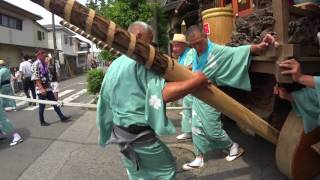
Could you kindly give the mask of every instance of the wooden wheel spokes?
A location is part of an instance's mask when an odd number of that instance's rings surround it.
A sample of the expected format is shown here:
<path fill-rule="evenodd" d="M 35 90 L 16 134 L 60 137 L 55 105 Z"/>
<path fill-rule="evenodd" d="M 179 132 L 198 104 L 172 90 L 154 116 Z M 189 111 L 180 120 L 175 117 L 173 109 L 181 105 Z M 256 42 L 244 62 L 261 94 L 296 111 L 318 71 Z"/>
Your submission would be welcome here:
<path fill-rule="evenodd" d="M 291 112 L 288 117 L 280 133 L 276 150 L 276 159 L 277 165 L 280 171 L 290 178 L 296 180 L 307 180 L 311 179 L 320 174 L 320 156 L 310 147 L 320 141 L 320 127 L 311 132 L 307 134 L 304 133 L 303 128 L 302 120 L 293 112 Z"/>

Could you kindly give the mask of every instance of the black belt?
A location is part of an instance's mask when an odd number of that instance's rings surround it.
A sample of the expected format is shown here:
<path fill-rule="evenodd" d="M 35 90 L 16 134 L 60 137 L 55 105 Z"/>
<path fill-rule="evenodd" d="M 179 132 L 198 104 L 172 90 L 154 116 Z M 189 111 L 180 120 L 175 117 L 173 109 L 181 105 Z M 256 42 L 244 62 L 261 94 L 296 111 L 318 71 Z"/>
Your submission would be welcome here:
<path fill-rule="evenodd" d="M 1 84 L 2 85 L 10 84 L 10 80 L 4 80 L 6 81 L 2 81 Z"/>
<path fill-rule="evenodd" d="M 134 125 L 129 125 L 129 127 L 116 126 L 127 132 L 134 134 L 138 134 L 144 131 L 149 130 L 154 130 L 149 126 L 142 126 L 136 125 L 132 124 Z"/>

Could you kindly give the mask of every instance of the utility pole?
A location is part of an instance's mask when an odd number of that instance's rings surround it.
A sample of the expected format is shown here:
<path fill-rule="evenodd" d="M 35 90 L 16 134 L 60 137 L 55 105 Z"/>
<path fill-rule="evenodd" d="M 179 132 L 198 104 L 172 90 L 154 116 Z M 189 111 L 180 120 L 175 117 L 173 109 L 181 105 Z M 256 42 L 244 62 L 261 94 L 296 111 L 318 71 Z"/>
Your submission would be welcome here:
<path fill-rule="evenodd" d="M 55 16 L 52 12 L 52 22 L 53 38 L 54 53 L 53 57 L 54 73 L 55 71 L 58 76 L 59 74 L 58 78 L 59 76 L 59 80 L 60 78 L 60 73 L 57 72 L 56 66 L 56 62 L 57 60 L 59 64 L 59 57 L 57 49 L 56 37 L 55 20 Z"/>

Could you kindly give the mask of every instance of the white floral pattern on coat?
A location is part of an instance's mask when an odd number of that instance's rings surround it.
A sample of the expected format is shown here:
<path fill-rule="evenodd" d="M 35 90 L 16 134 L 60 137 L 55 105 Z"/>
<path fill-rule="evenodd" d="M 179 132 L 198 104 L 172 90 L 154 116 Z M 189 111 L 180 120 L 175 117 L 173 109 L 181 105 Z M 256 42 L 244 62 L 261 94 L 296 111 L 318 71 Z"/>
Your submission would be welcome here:
<path fill-rule="evenodd" d="M 151 95 L 150 99 L 149 100 L 149 105 L 155 109 L 158 110 L 161 106 L 161 100 L 155 95 Z"/>

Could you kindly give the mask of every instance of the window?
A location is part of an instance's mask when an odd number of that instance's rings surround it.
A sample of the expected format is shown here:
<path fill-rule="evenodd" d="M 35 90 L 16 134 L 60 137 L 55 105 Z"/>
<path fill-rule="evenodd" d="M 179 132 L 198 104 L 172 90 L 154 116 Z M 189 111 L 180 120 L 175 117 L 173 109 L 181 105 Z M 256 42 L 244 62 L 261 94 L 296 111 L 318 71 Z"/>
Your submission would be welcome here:
<path fill-rule="evenodd" d="M 2 21 L 1 25 L 8 27 L 9 23 L 9 18 L 6 16 L 2 15 L 2 19 L 1 17 Z"/>
<path fill-rule="evenodd" d="M 37 31 L 37 36 L 39 41 L 43 40 L 42 39 L 42 32 L 41 31 Z"/>
<path fill-rule="evenodd" d="M 9 16 L 1 14 L 0 15 L 0 25 L 3 26 L 14 29 L 21 30 L 22 30 L 22 20 Z"/>
<path fill-rule="evenodd" d="M 41 41 L 45 39 L 45 33 L 42 31 L 37 31 L 37 37 L 39 41 Z"/>
<path fill-rule="evenodd" d="M 64 43 L 67 44 L 68 44 L 68 36 L 66 35 L 64 35 Z"/>
<path fill-rule="evenodd" d="M 72 42 L 73 38 L 71 37 L 69 37 L 70 42 L 70 46 L 73 46 L 73 40 Z"/>

